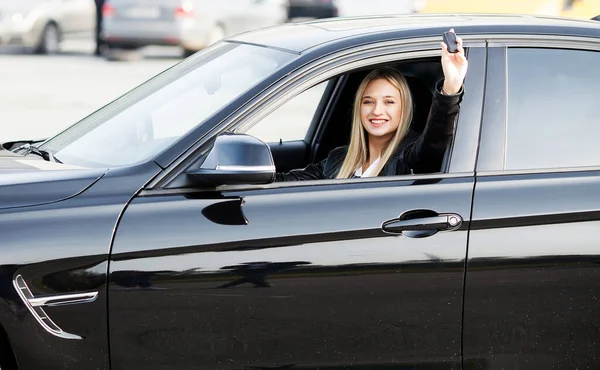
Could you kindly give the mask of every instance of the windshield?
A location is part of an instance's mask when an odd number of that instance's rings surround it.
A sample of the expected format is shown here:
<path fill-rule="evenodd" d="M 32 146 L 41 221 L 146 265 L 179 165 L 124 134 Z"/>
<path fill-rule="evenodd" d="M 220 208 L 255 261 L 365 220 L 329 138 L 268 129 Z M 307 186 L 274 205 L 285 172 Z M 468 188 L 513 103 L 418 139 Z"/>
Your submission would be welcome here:
<path fill-rule="evenodd" d="M 92 167 L 105 167 L 126 166 L 142 162 L 154 157 L 211 116 L 294 58 L 294 54 L 257 46 L 223 42 L 189 58 L 151 79 L 42 144 L 40 148 L 50 152 L 63 163 Z"/>

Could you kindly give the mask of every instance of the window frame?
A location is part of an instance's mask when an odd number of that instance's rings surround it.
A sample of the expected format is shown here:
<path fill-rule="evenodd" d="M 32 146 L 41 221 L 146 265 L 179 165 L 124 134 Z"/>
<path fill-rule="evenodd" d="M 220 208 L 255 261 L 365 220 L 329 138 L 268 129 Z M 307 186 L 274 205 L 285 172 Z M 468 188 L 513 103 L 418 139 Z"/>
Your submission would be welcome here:
<path fill-rule="evenodd" d="M 477 161 L 476 170 L 478 176 L 509 175 L 547 173 L 599 171 L 600 166 L 583 166 L 505 170 L 505 161 L 507 150 L 508 107 L 508 50 L 512 48 L 529 49 L 548 49 L 575 50 L 600 52 L 600 38 L 552 36 L 537 37 L 533 35 L 528 39 L 524 37 L 507 37 L 488 40 L 488 75 L 486 83 L 480 144 Z"/>
<path fill-rule="evenodd" d="M 369 67 L 390 63 L 398 63 L 407 60 L 441 56 L 438 37 L 428 37 L 380 42 L 353 47 L 312 60 L 297 71 L 287 76 L 259 95 L 242 110 L 217 126 L 213 131 L 147 184 L 144 193 L 167 192 L 193 192 L 214 191 L 214 189 L 168 189 L 169 184 L 196 162 L 209 148 L 213 138 L 222 133 L 235 130 L 238 126 L 248 124 L 248 120 L 258 122 L 289 100 L 303 91 L 324 81 L 341 78 L 344 74 L 360 68 Z M 475 175 L 475 163 L 481 119 L 485 73 L 485 35 L 464 35 L 463 39 L 466 50 L 479 50 L 477 57 L 471 64 L 465 85 L 471 85 L 473 96 L 470 104 L 461 103 L 466 109 L 458 115 L 453 148 L 460 148 L 451 155 L 447 173 L 377 177 L 363 179 L 280 182 L 264 185 L 229 186 L 222 189 L 260 189 L 264 188 L 340 184 L 351 182 L 368 182 L 434 179 L 455 178 Z M 474 57 L 468 56 L 469 60 Z"/>

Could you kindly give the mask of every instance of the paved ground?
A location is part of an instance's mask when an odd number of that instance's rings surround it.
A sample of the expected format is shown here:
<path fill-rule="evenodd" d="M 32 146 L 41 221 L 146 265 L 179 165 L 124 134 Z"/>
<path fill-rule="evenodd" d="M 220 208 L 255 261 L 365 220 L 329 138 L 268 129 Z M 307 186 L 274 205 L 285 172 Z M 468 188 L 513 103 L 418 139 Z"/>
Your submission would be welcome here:
<path fill-rule="evenodd" d="M 181 60 L 179 49 L 163 48 L 146 49 L 136 61 L 112 61 L 92 56 L 93 44 L 85 41 L 79 41 L 64 45 L 63 54 L 55 56 L 44 56 L 32 55 L 17 49 L 0 49 L 0 142 L 21 139 L 47 137 L 67 127 L 158 73 Z"/>

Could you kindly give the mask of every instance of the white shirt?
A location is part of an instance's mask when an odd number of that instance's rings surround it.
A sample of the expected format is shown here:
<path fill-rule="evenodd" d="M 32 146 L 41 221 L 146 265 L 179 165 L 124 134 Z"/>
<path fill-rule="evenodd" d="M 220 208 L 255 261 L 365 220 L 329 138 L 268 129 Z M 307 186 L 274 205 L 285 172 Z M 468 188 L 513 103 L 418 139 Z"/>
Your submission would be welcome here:
<path fill-rule="evenodd" d="M 360 177 L 374 177 L 377 175 L 373 173 L 376 167 L 380 160 L 380 156 L 367 168 L 363 175 L 362 168 L 363 167 L 358 168 L 355 172 L 355 176 Z"/>

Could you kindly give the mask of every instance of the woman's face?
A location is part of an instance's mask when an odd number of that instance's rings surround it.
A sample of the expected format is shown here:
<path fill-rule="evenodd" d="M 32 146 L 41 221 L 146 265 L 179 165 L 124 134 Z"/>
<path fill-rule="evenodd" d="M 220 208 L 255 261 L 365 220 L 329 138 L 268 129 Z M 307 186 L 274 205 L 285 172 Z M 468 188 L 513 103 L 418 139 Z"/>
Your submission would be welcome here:
<path fill-rule="evenodd" d="M 392 138 L 396 131 L 399 125 L 401 116 L 401 108 L 400 91 L 385 79 L 377 79 L 369 82 L 362 96 L 360 112 L 361 121 L 363 126 L 370 136 L 388 140 Z"/>

